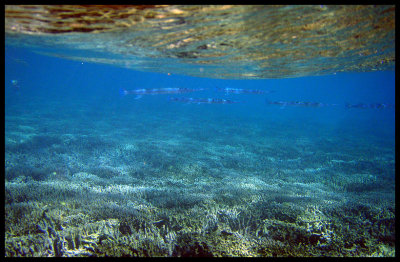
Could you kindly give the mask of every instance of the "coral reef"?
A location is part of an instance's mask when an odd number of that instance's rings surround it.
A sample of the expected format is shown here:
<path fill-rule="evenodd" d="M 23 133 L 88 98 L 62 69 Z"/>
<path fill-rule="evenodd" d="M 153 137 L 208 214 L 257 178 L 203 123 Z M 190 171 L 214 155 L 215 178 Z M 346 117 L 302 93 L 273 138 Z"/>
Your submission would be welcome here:
<path fill-rule="evenodd" d="M 322 137 L 308 138 L 304 132 L 292 137 L 289 133 L 297 127 L 274 123 L 261 128 L 257 121 L 245 123 L 252 132 L 233 135 L 232 127 L 222 115 L 220 123 L 207 123 L 215 136 L 209 136 L 196 129 L 195 121 L 206 121 L 190 114 L 170 121 L 161 115 L 136 121 L 140 116 L 130 116 L 134 121 L 106 122 L 102 128 L 91 130 L 76 120 L 79 133 L 69 134 L 58 128 L 51 133 L 41 131 L 36 127 L 19 129 L 11 124 L 12 128 L 21 132 L 6 132 L 5 168 L 5 256 L 56 257 L 125 256 L 134 257 L 163 256 L 195 257 L 254 256 L 268 257 L 307 256 L 395 256 L 394 149 L 369 140 L 367 145 L 353 136 L 346 145 L 340 145 L 342 137 L 326 139 Z M 137 132 L 144 126 L 154 125 L 152 134 Z M 162 128 L 154 123 L 166 119 Z M 180 125 L 187 121 L 191 122 L 183 130 Z M 264 129 L 270 132 L 263 136 Z"/>

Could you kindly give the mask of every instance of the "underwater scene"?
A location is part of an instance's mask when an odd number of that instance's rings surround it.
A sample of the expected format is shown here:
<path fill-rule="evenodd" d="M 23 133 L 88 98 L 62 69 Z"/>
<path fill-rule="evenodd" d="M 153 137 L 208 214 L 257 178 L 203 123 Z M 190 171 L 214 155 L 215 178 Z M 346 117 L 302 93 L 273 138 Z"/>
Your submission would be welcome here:
<path fill-rule="evenodd" d="M 41 35 L 7 32 L 7 11 L 16 13 L 17 7 L 6 7 L 5 84 L 5 257 L 321 257 L 395 257 L 395 82 L 394 59 L 384 59 L 373 69 L 375 54 L 368 54 L 365 61 L 358 61 L 349 66 L 339 65 L 318 73 L 299 64 L 292 65 L 308 73 L 297 75 L 274 68 L 279 73 L 266 76 L 252 69 L 257 58 L 233 65 L 197 63 L 200 56 L 151 57 L 150 47 L 139 57 L 135 66 L 124 64 L 120 50 L 116 53 L 93 50 L 95 44 L 109 43 L 111 38 L 88 33 L 82 38 L 74 32 L 69 35 Z M 156 18 L 159 11 L 181 17 L 174 25 L 185 26 L 192 17 L 185 12 L 197 11 L 174 6 L 151 10 Z M 66 48 L 67 40 L 92 44 L 83 48 Z M 391 57 L 394 46 L 382 55 Z M 115 40 L 112 44 L 118 49 L 122 42 Z M 206 45 L 197 52 L 211 48 Z M 259 72 L 268 71 L 260 65 Z M 360 70 L 353 70 L 356 63 Z M 126 53 L 126 57 L 138 56 Z"/>

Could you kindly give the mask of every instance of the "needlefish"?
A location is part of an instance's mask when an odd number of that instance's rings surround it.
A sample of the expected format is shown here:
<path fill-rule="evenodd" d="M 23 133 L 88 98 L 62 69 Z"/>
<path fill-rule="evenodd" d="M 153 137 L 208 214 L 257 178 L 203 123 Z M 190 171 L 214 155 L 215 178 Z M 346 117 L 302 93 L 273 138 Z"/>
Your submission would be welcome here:
<path fill-rule="evenodd" d="M 318 102 L 313 102 L 295 101 L 270 101 L 266 100 L 266 103 L 273 105 L 278 105 L 282 107 L 283 108 L 287 106 L 302 107 L 321 107 L 332 106 L 336 106 L 339 104 L 329 104 Z"/>
<path fill-rule="evenodd" d="M 215 90 L 221 92 L 236 94 L 267 94 L 275 92 L 276 91 L 271 91 L 254 89 L 250 89 L 232 88 L 220 88 L 216 87 Z"/>
<path fill-rule="evenodd" d="M 267 105 L 268 104 L 281 106 L 281 108 L 283 108 L 287 106 L 302 107 L 320 107 L 335 106 L 339 106 L 339 104 L 330 104 L 318 102 L 314 102 L 294 101 L 270 101 L 266 100 Z M 352 108 L 363 109 L 387 109 L 394 108 L 394 105 L 390 104 L 381 103 L 367 104 L 363 103 L 355 104 L 351 104 L 347 103 L 343 106 L 348 109 Z"/>
<path fill-rule="evenodd" d="M 370 104 L 365 104 L 361 103 L 357 104 L 352 104 L 346 103 L 345 106 L 347 108 L 351 108 L 368 109 L 387 109 L 394 108 L 395 106 L 391 104 L 378 103 Z"/>
<path fill-rule="evenodd" d="M 169 94 L 181 94 L 199 91 L 206 90 L 202 88 L 197 89 L 185 88 L 160 88 L 142 89 L 138 89 L 128 90 L 121 88 L 120 88 L 119 92 L 121 96 L 129 95 L 132 94 L 136 95 L 135 99 L 138 99 L 142 97 L 142 95 L 148 95 Z"/>
<path fill-rule="evenodd" d="M 169 101 L 180 102 L 194 104 L 231 104 L 238 103 L 240 102 L 225 99 L 213 98 L 198 98 L 180 97 L 169 97 Z"/>

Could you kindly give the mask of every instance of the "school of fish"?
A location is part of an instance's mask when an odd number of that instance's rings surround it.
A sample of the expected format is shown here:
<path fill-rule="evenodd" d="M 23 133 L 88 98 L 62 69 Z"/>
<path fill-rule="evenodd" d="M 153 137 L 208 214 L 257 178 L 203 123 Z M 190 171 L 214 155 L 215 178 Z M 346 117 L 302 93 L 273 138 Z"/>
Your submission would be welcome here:
<path fill-rule="evenodd" d="M 163 88 L 139 89 L 127 90 L 121 88 L 119 92 L 121 96 L 132 95 L 130 94 L 136 95 L 135 99 L 140 99 L 144 95 L 176 94 L 184 94 L 206 90 L 208 89 L 202 88 L 193 89 L 191 88 Z M 242 102 L 225 99 L 217 98 L 203 98 L 181 97 L 168 97 L 169 101 L 186 103 L 191 104 L 231 104 L 240 103 Z M 299 101 L 272 101 L 266 100 L 266 104 L 279 106 L 282 108 L 289 106 L 290 107 L 321 107 L 340 106 L 340 104 L 333 104 L 317 102 Z M 218 92 L 222 92 L 226 94 L 253 94 L 260 95 L 273 93 L 274 91 L 254 89 L 228 88 L 229 87 L 223 88 L 216 87 L 214 90 Z M 355 104 L 345 103 L 344 107 L 349 109 L 353 108 L 360 109 L 387 109 L 394 108 L 394 104 L 378 103 L 374 103 L 370 104 L 366 103 L 359 103 Z"/>

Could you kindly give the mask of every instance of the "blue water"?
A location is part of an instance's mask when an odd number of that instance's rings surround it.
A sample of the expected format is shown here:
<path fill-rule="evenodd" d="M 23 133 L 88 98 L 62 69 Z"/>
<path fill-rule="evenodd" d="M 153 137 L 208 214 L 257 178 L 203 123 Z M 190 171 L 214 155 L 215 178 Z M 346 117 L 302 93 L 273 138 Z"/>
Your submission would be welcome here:
<path fill-rule="evenodd" d="M 10 211 L 20 208 L 22 202 L 48 206 L 48 217 L 52 217 L 57 208 L 64 210 L 66 218 L 81 213 L 90 216 L 91 223 L 118 218 L 115 230 L 124 235 L 121 224 L 130 226 L 128 237 L 138 240 L 145 229 L 134 229 L 132 219 L 139 217 L 165 238 L 167 232 L 153 224 L 167 219 L 176 237 L 165 241 L 156 248 L 147 243 L 134 248 L 147 251 L 138 255 L 171 256 L 194 255 L 198 250 L 195 243 L 201 243 L 204 254 L 254 255 L 259 256 L 290 255 L 290 247 L 295 243 L 303 243 L 296 255 L 393 256 L 394 250 L 395 109 L 345 108 L 344 104 L 375 103 L 395 104 L 395 72 L 339 73 L 333 75 L 287 79 L 243 80 L 222 80 L 136 71 L 100 64 L 95 64 L 39 55 L 30 50 L 6 46 L 5 51 L 5 146 L 6 210 L 7 254 L 19 256 L 37 253 L 41 255 L 86 255 L 67 242 L 57 251 L 55 246 L 30 252 L 10 248 L 17 237 L 40 234 L 29 229 L 31 225 Z M 188 220 L 195 216 L 195 210 L 201 209 L 198 221 L 211 217 L 213 204 L 222 210 L 214 214 L 217 227 L 208 225 L 206 234 L 200 232 L 194 221 L 191 230 L 175 229 L 172 217 L 183 212 Z M 139 99 L 132 95 L 120 96 L 119 89 L 164 88 L 204 88 L 208 90 L 178 95 L 146 95 Z M 240 102 L 233 104 L 192 104 L 169 101 L 169 97 L 222 98 Z M 270 105 L 265 101 L 300 101 L 319 102 L 338 105 L 319 108 Z M 259 89 L 275 92 L 268 94 L 226 94 L 215 91 L 215 87 Z M 161 215 L 131 213 L 129 205 L 133 202 L 157 209 Z M 133 254 L 115 253 L 97 243 L 98 249 L 84 251 L 118 256 Z M 222 237 L 234 247 L 240 242 L 245 247 L 236 251 L 217 245 Z M 118 186 L 144 190 L 143 195 L 125 195 Z M 55 225 L 57 233 L 49 238 L 66 237 L 70 225 L 65 224 L 62 229 Z M 326 224 L 324 231 L 316 225 L 307 228 L 306 221 L 314 220 Z M 78 193 L 67 186 L 82 187 L 83 182 L 89 193 Z M 247 222 L 247 229 L 242 228 L 233 220 L 237 218 Z M 228 220 L 228 210 L 236 210 L 240 215 L 231 215 Z M 192 242 L 183 242 L 183 236 L 191 236 Z M 120 209 L 107 205 L 112 199 Z M 64 194 L 55 193 L 65 185 Z M 84 208 L 71 203 L 86 203 Z M 18 192 L 28 190 L 22 198 Z M 114 193 L 101 195 L 102 191 Z M 76 228 L 87 226 L 84 222 Z M 25 228 L 18 233 L 15 228 Z M 369 232 L 362 237 L 359 232 Z"/>

